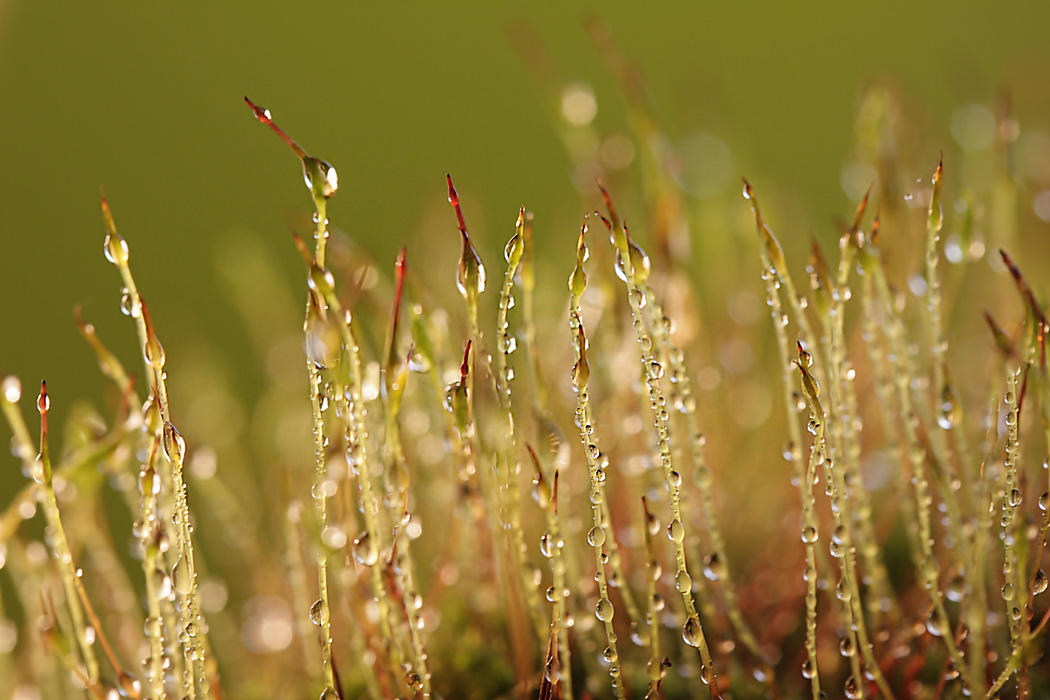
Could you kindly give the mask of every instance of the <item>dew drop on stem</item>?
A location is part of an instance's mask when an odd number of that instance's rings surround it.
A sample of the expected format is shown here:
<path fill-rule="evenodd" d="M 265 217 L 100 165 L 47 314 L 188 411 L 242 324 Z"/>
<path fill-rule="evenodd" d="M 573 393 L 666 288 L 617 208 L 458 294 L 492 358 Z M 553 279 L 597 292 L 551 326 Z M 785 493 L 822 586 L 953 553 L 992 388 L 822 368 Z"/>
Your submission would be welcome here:
<path fill-rule="evenodd" d="M 695 648 L 700 648 L 702 644 L 702 634 L 700 626 L 697 620 L 690 616 L 685 623 L 682 630 L 682 637 L 686 644 Z"/>
<path fill-rule="evenodd" d="M 378 551 L 372 546 L 371 539 L 368 533 L 363 533 L 353 542 L 353 556 L 356 562 L 360 565 L 370 567 L 376 564 L 378 560 Z"/>
<path fill-rule="evenodd" d="M 1040 569 L 1036 575 L 1033 584 L 1033 592 L 1037 595 L 1046 591 L 1048 587 L 1048 577 L 1044 570 Z"/>
<path fill-rule="evenodd" d="M 329 621 L 329 609 L 327 604 L 323 599 L 319 599 L 312 604 L 309 614 L 312 623 L 320 627 L 327 625 Z"/>
<path fill-rule="evenodd" d="M 193 587 L 193 582 L 191 573 L 185 557 L 180 556 L 173 567 L 171 575 L 172 584 L 176 592 L 183 596 L 189 595 Z"/>
<path fill-rule="evenodd" d="M 614 610 L 613 605 L 608 598 L 601 598 L 595 606 L 595 615 L 599 621 L 608 622 L 612 621 L 614 614 Z"/>

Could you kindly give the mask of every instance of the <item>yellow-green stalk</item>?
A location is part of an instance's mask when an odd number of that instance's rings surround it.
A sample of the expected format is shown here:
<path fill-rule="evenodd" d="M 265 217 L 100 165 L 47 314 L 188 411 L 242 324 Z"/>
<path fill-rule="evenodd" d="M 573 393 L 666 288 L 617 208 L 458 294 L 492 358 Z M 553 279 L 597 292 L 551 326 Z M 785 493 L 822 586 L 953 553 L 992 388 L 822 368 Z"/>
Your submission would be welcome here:
<path fill-rule="evenodd" d="M 601 453 L 594 434 L 595 428 L 589 403 L 588 385 L 590 373 L 587 351 L 587 340 L 580 313 L 580 299 L 586 287 L 587 277 L 584 266 L 589 254 L 585 241 L 586 223 L 581 229 L 577 247 L 576 265 L 568 281 L 570 293 L 569 322 L 575 357 L 572 378 L 573 388 L 577 396 L 577 421 L 586 458 L 591 489 L 590 494 L 593 525 L 586 538 L 594 551 L 599 600 L 595 608 L 595 615 L 604 626 L 608 645 L 602 656 L 608 665 L 614 696 L 620 700 L 625 698 L 616 634 L 612 622 L 615 610 L 608 596 L 609 589 L 605 566 L 608 557 L 602 552 L 608 536 L 603 527 L 602 504 L 604 500 L 603 483 L 608 476 L 597 466 Z"/>
<path fill-rule="evenodd" d="M 707 686 L 712 698 L 720 695 L 714 663 L 692 593 L 692 578 L 688 571 L 685 548 L 686 528 L 682 516 L 680 493 L 682 477 L 673 464 L 667 403 L 660 387 L 660 379 L 664 374 L 663 366 L 654 358 L 652 338 L 644 326 L 643 309 L 647 302 L 641 287 L 647 281 L 650 265 L 648 256 L 631 241 L 626 226 L 622 225 L 607 192 L 601 189 L 611 220 L 603 220 L 609 229 L 617 254 L 617 270 L 627 289 L 633 319 L 632 323 L 638 343 L 650 407 L 653 413 L 658 443 L 657 447 L 670 499 L 672 519 L 668 527 L 668 536 L 674 544 L 676 569 L 676 588 L 682 596 L 686 617 L 681 636 L 688 646 L 697 647 L 701 660 L 700 679 Z"/>
<path fill-rule="evenodd" d="M 543 468 L 535 451 L 528 444 L 527 446 L 536 474 L 534 481 L 534 498 L 546 515 L 547 531 L 542 539 L 541 553 L 551 561 L 552 586 L 547 589 L 546 597 L 553 605 L 553 628 L 554 650 L 557 655 L 563 699 L 573 700 L 570 644 L 568 640 L 569 629 L 567 608 L 569 591 L 567 580 L 564 550 L 559 519 L 559 472 L 555 470 L 551 484 L 544 476 Z"/>
<path fill-rule="evenodd" d="M 329 315 L 336 327 L 348 366 L 345 376 L 346 383 L 336 399 L 340 403 L 345 422 L 346 458 L 351 471 L 357 476 L 366 530 L 353 541 L 353 555 L 356 562 L 370 569 L 373 591 L 379 610 L 380 630 L 389 652 L 394 655 L 396 664 L 400 665 L 400 648 L 390 623 L 390 606 L 380 564 L 380 536 L 378 500 L 373 491 L 371 471 L 367 451 L 367 413 L 362 394 L 362 371 L 359 347 L 352 328 L 352 316 L 343 307 L 335 292 L 333 274 L 317 265 L 316 260 L 311 264 L 308 282 L 311 291 L 324 301 Z M 315 603 L 317 614 L 311 611 L 311 616 L 320 627 L 330 620 L 329 607 Z"/>
<path fill-rule="evenodd" d="M 72 623 L 74 635 L 89 685 L 97 684 L 99 679 L 99 666 L 89 637 L 83 608 L 76 589 L 76 579 L 81 575 L 74 562 L 60 514 L 54 487 L 49 443 L 48 414 L 50 403 L 45 382 L 41 382 L 41 388 L 36 404 L 40 417 L 40 451 L 31 471 L 32 477 L 43 487 L 39 492 L 39 500 L 50 532 L 51 550 L 57 562 L 64 592 Z"/>
<path fill-rule="evenodd" d="M 513 303 L 513 288 L 515 275 L 523 256 L 525 243 L 524 235 L 525 207 L 522 205 L 517 218 L 514 233 L 505 246 L 504 255 L 507 265 L 498 305 L 496 368 L 494 374 L 497 395 L 504 425 L 500 433 L 497 455 L 497 464 L 503 463 L 503 483 L 506 490 L 505 505 L 509 530 L 512 567 L 521 572 L 521 583 L 526 605 L 535 627 L 538 639 L 543 639 L 546 635 L 538 588 L 533 578 L 533 571 L 526 558 L 527 550 L 521 520 L 519 475 L 520 467 L 516 451 L 516 442 L 511 397 L 511 382 L 515 374 L 507 361 L 517 346 L 517 340 L 509 329 L 508 312 Z"/>
<path fill-rule="evenodd" d="M 405 250 L 403 247 L 395 265 L 395 295 L 382 389 L 386 422 L 385 446 L 386 474 L 392 476 L 400 506 L 400 517 L 394 531 L 394 548 L 395 570 L 400 582 L 409 634 L 413 667 L 406 672 L 406 681 L 409 687 L 426 700 L 431 697 L 431 679 L 427 663 L 427 655 L 422 639 L 422 598 L 417 589 L 410 550 L 410 541 L 406 528 L 410 520 L 408 505 L 410 481 L 401 438 L 400 413 L 403 395 L 409 374 L 408 357 L 402 357 L 398 347 L 400 313 L 406 270 Z"/>
<path fill-rule="evenodd" d="M 889 699 L 894 697 L 875 659 L 862 610 L 855 549 L 849 522 L 843 471 L 827 456 L 826 429 L 829 420 L 820 400 L 820 388 L 810 371 L 813 365 L 812 356 L 798 343 L 798 365 L 802 378 L 802 392 L 810 407 L 810 429 L 817 437 L 812 448 L 817 466 L 823 465 L 829 489 L 835 526 L 832 535 L 831 554 L 844 561 L 840 567 L 841 579 L 836 589 L 836 594 L 842 604 L 846 632 L 842 647 L 849 659 L 853 675 L 851 679 L 856 689 L 855 698 L 864 697 L 860 662 L 857 654 L 858 644 L 867 667 L 866 671 L 876 682 L 883 696 Z"/>
<path fill-rule="evenodd" d="M 1018 378 L 1021 371 L 1012 369 L 1008 373 L 1005 399 L 1007 435 L 1003 485 L 1000 502 L 1002 539 L 1004 545 L 1002 570 L 1004 582 L 1001 592 L 1010 639 L 1010 653 L 1006 665 L 989 690 L 988 697 L 992 696 L 1021 665 L 1028 622 L 1023 619 L 1023 604 L 1027 583 L 1018 555 L 1016 538 L 1020 532 L 1016 526 L 1019 511 L 1022 501 L 1022 494 L 1018 468 L 1020 401 Z"/>
<path fill-rule="evenodd" d="M 902 419 L 907 456 L 912 473 L 915 512 L 917 516 L 919 579 L 928 592 L 933 606 L 931 625 L 940 632 L 948 653 L 964 684 L 974 693 L 976 678 L 971 677 L 968 667 L 953 637 L 940 582 L 940 566 L 933 549 L 933 535 L 930 512 L 934 500 L 926 472 L 927 451 L 918 434 L 920 419 L 912 403 L 911 372 L 908 365 L 907 354 L 899 321 L 895 317 L 893 296 L 881 265 L 873 265 L 869 270 L 874 273 L 875 287 L 887 325 L 891 353 L 895 359 L 892 373 L 895 379 L 896 397 Z"/>
<path fill-rule="evenodd" d="M 660 600 L 655 585 L 662 575 L 662 567 L 657 558 L 653 541 L 653 537 L 657 535 L 661 528 L 658 520 L 649 510 L 646 498 L 642 496 L 642 503 L 645 520 L 643 530 L 647 555 L 646 568 L 646 583 L 647 605 L 646 621 L 648 626 L 649 659 L 647 663 L 648 689 L 645 700 L 657 700 L 660 696 L 660 688 L 665 672 L 665 668 L 661 656 L 659 634 L 660 628 L 658 600 Z"/>
<path fill-rule="evenodd" d="M 781 364 L 786 416 L 789 430 L 789 445 L 784 454 L 789 454 L 794 468 L 794 478 L 799 490 L 803 517 L 801 538 L 805 546 L 805 564 L 804 578 L 807 583 L 806 608 L 806 641 L 807 659 L 803 664 L 802 675 L 810 680 L 813 700 L 819 700 L 821 694 L 817 655 L 817 565 L 815 544 L 819 538 L 818 521 L 815 512 L 815 501 L 812 491 L 818 466 L 816 450 L 811 450 L 808 466 L 803 455 L 801 430 L 797 416 L 790 347 L 779 292 L 778 271 L 786 265 L 779 243 L 765 224 L 757 200 L 749 183 L 744 180 L 744 196 L 751 202 L 761 243 L 759 250 L 762 267 L 762 278 L 766 286 L 767 302 L 770 308 Z"/>
<path fill-rule="evenodd" d="M 839 492 L 847 527 L 851 528 L 850 537 L 871 580 L 871 594 L 868 599 L 874 598 L 874 603 L 868 603 L 872 619 L 878 622 L 884 611 L 884 601 L 889 599 L 889 580 L 875 541 L 871 502 L 862 482 L 859 466 L 861 452 L 857 398 L 854 388 L 854 371 L 848 359 L 845 331 L 846 302 L 852 297 L 849 282 L 864 235 L 860 228 L 869 198 L 870 189 L 857 207 L 853 223 L 840 239 L 840 260 L 834 284 L 830 291 L 829 321 L 825 324 L 830 332 L 828 358 L 830 364 L 831 401 L 827 403 L 831 440 L 828 457 L 841 466 Z M 862 612 L 858 617 L 857 631 L 867 664 L 874 665 L 874 655 L 868 640 Z M 852 584 L 855 594 L 860 592 L 855 570 Z M 858 599 L 853 598 L 859 612 L 863 606 Z M 885 682 L 881 680 L 880 687 L 887 689 Z"/>
<path fill-rule="evenodd" d="M 268 109 L 257 106 L 245 97 L 246 102 L 260 122 L 269 127 L 286 143 L 301 161 L 306 185 L 311 193 L 315 208 L 315 245 L 313 259 L 318 267 L 323 269 L 325 262 L 326 244 L 328 236 L 327 199 L 334 194 L 338 187 L 337 171 L 328 164 L 309 155 L 274 122 Z M 315 466 L 314 503 L 322 533 L 327 524 L 327 473 L 321 379 L 317 358 L 311 356 L 310 347 L 313 341 L 310 335 L 312 323 L 324 310 L 317 306 L 324 301 L 312 291 L 307 300 L 304 332 L 307 337 L 308 349 L 306 361 L 313 421 L 313 431 L 315 451 Z M 328 592 L 327 555 L 323 543 L 319 543 L 317 549 L 319 599 L 311 606 L 310 615 L 321 631 L 322 664 L 326 692 L 337 693 L 335 679 L 332 667 L 330 609 Z"/>
<path fill-rule="evenodd" d="M 718 519 L 714 500 L 712 475 L 704 453 L 706 438 L 700 429 L 695 396 L 692 392 L 689 375 L 685 363 L 684 353 L 671 336 L 672 321 L 664 312 L 660 303 L 647 281 L 641 287 L 648 300 L 650 318 L 652 318 L 653 336 L 658 346 L 662 347 L 671 371 L 670 394 L 672 403 L 685 417 L 688 441 L 694 466 L 694 481 L 701 496 L 701 512 L 706 523 L 714 555 L 719 563 L 718 567 L 712 569 L 720 580 L 727 615 L 738 637 L 751 654 L 765 665 L 766 678 L 772 678 L 772 670 L 768 668 L 770 661 L 760 648 L 757 640 L 740 611 L 730 569 L 728 552 Z"/>

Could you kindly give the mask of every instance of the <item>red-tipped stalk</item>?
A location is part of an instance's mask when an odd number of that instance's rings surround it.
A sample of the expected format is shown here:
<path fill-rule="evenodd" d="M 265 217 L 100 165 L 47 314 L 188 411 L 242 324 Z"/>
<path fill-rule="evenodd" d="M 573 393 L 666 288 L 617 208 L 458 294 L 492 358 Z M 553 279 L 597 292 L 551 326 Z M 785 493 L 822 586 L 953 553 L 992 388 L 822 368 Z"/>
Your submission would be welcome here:
<path fill-rule="evenodd" d="M 466 223 L 460 205 L 458 193 L 455 188 L 450 174 L 446 174 L 448 190 L 448 201 L 454 208 L 458 222 L 458 227 L 463 236 L 467 238 L 468 234 Z"/>
<path fill-rule="evenodd" d="M 256 118 L 262 123 L 270 127 L 293 151 L 300 158 L 305 159 L 309 157 L 307 153 L 299 146 L 297 142 L 293 139 L 273 121 L 272 116 L 269 110 L 256 105 L 245 95 L 244 100 L 252 110 Z"/>

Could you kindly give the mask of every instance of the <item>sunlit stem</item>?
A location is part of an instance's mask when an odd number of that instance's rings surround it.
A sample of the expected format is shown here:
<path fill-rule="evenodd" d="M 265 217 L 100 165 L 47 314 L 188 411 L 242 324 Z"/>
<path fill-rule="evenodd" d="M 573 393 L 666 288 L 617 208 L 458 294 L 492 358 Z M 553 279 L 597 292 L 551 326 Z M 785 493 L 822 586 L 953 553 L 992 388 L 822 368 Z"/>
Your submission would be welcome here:
<path fill-rule="evenodd" d="M 139 476 L 142 504 L 141 509 L 143 526 L 140 537 L 144 552 L 143 569 L 146 587 L 148 617 L 146 625 L 150 648 L 148 675 L 153 700 L 164 700 L 164 671 L 166 656 L 164 644 L 164 622 L 160 600 L 161 594 L 159 585 L 165 576 L 158 571 L 158 558 L 160 554 L 159 540 L 163 532 L 159 517 L 157 494 L 160 478 L 156 471 L 156 463 L 160 440 L 154 438 L 150 452 L 149 464 L 144 466 Z"/>
<path fill-rule="evenodd" d="M 369 563 L 374 595 L 379 609 L 380 630 L 392 653 L 399 657 L 400 652 L 390 624 L 390 606 L 379 560 L 380 539 L 378 502 L 373 490 L 371 472 L 367 451 L 367 413 L 362 393 L 362 371 L 359 346 L 353 332 L 350 315 L 343 308 L 332 285 L 333 278 L 330 273 L 314 265 L 310 277 L 311 286 L 326 302 L 333 317 L 337 319 L 336 325 L 349 363 L 348 385 L 339 398 L 346 419 L 347 462 L 357 473 L 368 541 L 365 554 Z"/>
<path fill-rule="evenodd" d="M 770 661 L 762 651 L 752 631 L 744 619 L 737 601 L 736 590 L 730 571 L 728 552 L 718 519 L 714 500 L 712 475 L 704 454 L 706 438 L 700 429 L 695 398 L 692 391 L 683 351 L 674 341 L 671 335 L 671 320 L 665 314 L 652 288 L 646 283 L 640 287 L 649 301 L 650 316 L 653 320 L 653 335 L 658 345 L 664 349 L 670 368 L 673 381 L 671 385 L 672 402 L 685 414 L 688 441 L 694 465 L 694 480 L 701 495 L 701 510 L 706 523 L 713 550 L 718 559 L 723 565 L 719 577 L 728 616 L 733 627 L 744 646 L 758 659 L 767 666 L 767 678 L 772 678 L 772 669 L 768 668 Z"/>
<path fill-rule="evenodd" d="M 685 549 L 686 529 L 682 515 L 680 495 L 681 474 L 674 468 L 669 430 L 669 416 L 659 380 L 661 373 L 653 355 L 653 341 L 644 326 L 643 308 L 646 304 L 645 294 L 638 286 L 646 280 L 648 273 L 647 261 L 631 242 L 626 227 L 615 223 L 618 219 L 608 195 L 603 188 L 602 192 L 612 220 L 607 223 L 620 260 L 632 314 L 632 323 L 638 342 L 649 402 L 654 417 L 659 455 L 669 495 L 673 519 L 667 532 L 674 545 L 677 586 L 685 607 L 686 619 L 682 636 L 689 645 L 697 648 L 702 662 L 700 677 L 713 697 L 720 697 L 714 663 L 692 593 L 692 578 L 688 572 Z"/>
<path fill-rule="evenodd" d="M 649 510 L 647 500 L 643 495 L 642 503 L 645 520 L 643 530 L 647 555 L 646 572 L 647 611 L 649 658 L 647 665 L 649 686 L 646 699 L 654 699 L 659 697 L 659 691 L 664 672 L 660 648 L 660 622 L 656 606 L 657 594 L 656 584 L 659 579 L 662 568 L 657 558 L 653 540 L 653 531 L 659 528 L 658 522 Z"/>
<path fill-rule="evenodd" d="M 499 351 L 496 355 L 496 369 L 494 373 L 497 395 L 505 430 L 500 440 L 497 461 L 503 465 L 503 482 L 507 491 L 505 502 L 510 533 L 511 566 L 521 573 L 521 582 L 526 604 L 538 638 L 542 639 L 546 636 L 544 616 L 542 612 L 539 591 L 532 578 L 532 567 L 525 564 L 527 551 L 521 519 L 519 474 L 520 467 L 517 455 L 512 403 L 511 382 L 514 374 L 508 363 L 510 355 L 515 351 L 517 341 L 510 331 L 508 312 L 513 303 L 513 289 L 515 276 L 524 254 L 525 239 L 524 235 L 525 207 L 521 206 L 516 222 L 515 232 L 505 247 L 506 270 L 499 300 L 496 334 Z"/>
<path fill-rule="evenodd" d="M 609 588 L 605 567 L 605 557 L 603 549 L 608 536 L 603 528 L 602 505 L 604 494 L 602 483 L 604 477 L 599 470 L 597 459 L 600 453 L 594 433 L 594 426 L 589 403 L 588 385 L 589 371 L 587 357 L 587 341 L 577 305 L 570 305 L 570 328 L 572 332 L 576 361 L 573 377 L 573 387 L 577 396 L 577 415 L 581 441 L 583 445 L 590 478 L 591 494 L 592 527 L 588 539 L 594 551 L 599 600 L 594 613 L 603 624 L 608 645 L 604 656 L 608 663 L 615 697 L 622 700 L 625 696 L 617 645 L 618 638 L 613 626 L 614 607 L 608 596 Z"/>
<path fill-rule="evenodd" d="M 893 372 L 896 391 L 896 397 L 901 414 L 908 459 L 913 478 L 914 504 L 918 527 L 918 543 L 919 579 L 927 590 L 934 608 L 933 615 L 938 628 L 945 631 L 941 636 L 951 659 L 966 686 L 974 690 L 975 679 L 971 677 L 968 666 L 950 631 L 951 627 L 940 583 L 940 566 L 933 549 L 933 536 L 930 511 L 933 501 L 926 469 L 926 450 L 918 435 L 919 418 L 912 403 L 910 379 L 911 375 L 907 367 L 907 354 L 898 324 L 895 319 L 893 300 L 886 278 L 880 266 L 872 267 L 875 274 L 875 284 L 884 317 L 888 319 L 890 349 L 897 362 Z"/>
<path fill-rule="evenodd" d="M 84 611 L 76 589 L 76 580 L 79 574 L 74 562 L 60 514 L 53 482 L 52 466 L 50 456 L 48 428 L 48 410 L 50 402 L 45 385 L 42 381 L 40 394 L 37 401 L 41 422 L 40 452 L 33 475 L 43 486 L 39 498 L 50 533 L 51 547 L 58 564 L 64 592 L 80 654 L 86 670 L 87 681 L 93 686 L 99 680 L 99 668 L 93 646 L 89 643 Z"/>

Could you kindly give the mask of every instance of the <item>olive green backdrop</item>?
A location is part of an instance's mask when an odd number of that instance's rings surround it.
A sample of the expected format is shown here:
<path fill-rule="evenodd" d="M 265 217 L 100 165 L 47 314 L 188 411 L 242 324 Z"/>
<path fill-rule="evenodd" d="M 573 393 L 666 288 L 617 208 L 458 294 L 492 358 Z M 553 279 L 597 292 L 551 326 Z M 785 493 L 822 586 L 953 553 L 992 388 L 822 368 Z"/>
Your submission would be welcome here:
<path fill-rule="evenodd" d="M 538 35 L 564 77 L 593 85 L 602 130 L 626 129 L 622 102 L 583 25 L 595 13 L 608 24 L 619 47 L 642 67 L 670 138 L 684 142 L 701 130 L 732 147 L 732 188 L 739 173 L 774 183 L 794 201 L 792 228 L 819 232 L 851 206 L 840 184 L 858 92 L 871 79 L 885 79 L 898 87 L 925 137 L 916 160 L 930 162 L 951 145 L 948 127 L 954 109 L 971 101 L 990 103 L 998 87 L 1010 84 L 1022 123 L 1048 126 L 1048 4 L 1021 3 L 1004 10 L 985 3 L 642 3 L 311 3 L 0 2 L 0 372 L 20 375 L 27 387 L 46 377 L 59 415 L 78 396 L 97 401 L 103 383 L 91 354 L 76 332 L 71 311 L 77 303 L 130 367 L 137 367 L 133 326 L 118 313 L 119 277 L 103 258 L 98 189 L 104 185 L 168 354 L 173 377 L 197 346 L 225 348 L 232 383 L 250 397 L 256 368 L 237 361 L 247 335 L 215 273 L 218 250 L 235 267 L 244 246 L 259 246 L 279 260 L 288 285 L 301 286 L 302 271 L 287 231 L 302 222 L 310 204 L 291 153 L 253 120 L 241 97 L 249 94 L 308 149 L 339 168 L 341 188 L 330 207 L 331 220 L 386 265 L 403 243 L 425 251 L 424 277 L 451 288 L 458 243 L 450 213 L 444 209 L 444 173 L 454 173 L 484 255 L 494 262 L 520 204 L 527 203 L 541 221 L 567 223 L 565 232 L 538 225 L 539 244 L 569 266 L 574 226 L 587 205 L 571 181 L 569 162 L 512 36 Z M 13 480 L 6 474 L 0 484 L 8 494 Z"/>

